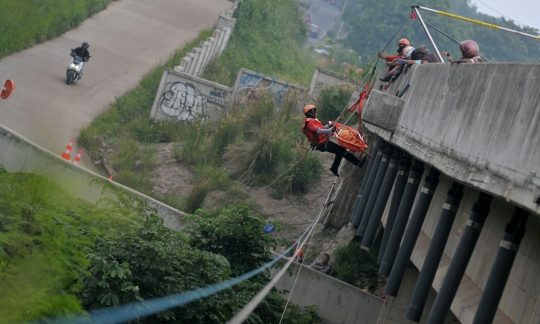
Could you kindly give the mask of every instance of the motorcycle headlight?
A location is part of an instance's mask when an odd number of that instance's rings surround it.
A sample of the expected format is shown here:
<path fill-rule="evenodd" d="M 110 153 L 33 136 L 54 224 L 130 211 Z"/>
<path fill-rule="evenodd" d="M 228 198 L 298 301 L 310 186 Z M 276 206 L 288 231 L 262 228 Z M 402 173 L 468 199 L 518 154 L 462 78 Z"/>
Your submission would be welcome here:
<path fill-rule="evenodd" d="M 77 66 L 75 64 L 71 64 L 70 67 L 72 68 L 76 68 Z"/>

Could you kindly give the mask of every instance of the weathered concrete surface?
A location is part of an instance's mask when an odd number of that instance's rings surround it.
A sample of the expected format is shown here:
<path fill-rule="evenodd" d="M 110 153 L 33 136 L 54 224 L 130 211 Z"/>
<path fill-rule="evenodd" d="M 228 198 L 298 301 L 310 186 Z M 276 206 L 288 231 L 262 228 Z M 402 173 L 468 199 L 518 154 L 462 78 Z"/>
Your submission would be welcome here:
<path fill-rule="evenodd" d="M 112 197 L 110 194 L 106 195 L 101 194 L 104 184 L 98 181 L 91 184 L 92 181 L 101 180 L 107 182 L 110 180 L 65 160 L 22 137 L 0 124 L 0 166 L 10 172 L 28 172 L 46 176 L 56 182 L 74 197 L 81 198 L 92 203 L 96 203 L 100 198 L 107 197 Z M 134 195 L 148 202 L 150 207 L 157 209 L 157 214 L 163 218 L 165 226 L 175 230 L 185 227 L 181 219 L 186 214 L 164 204 L 150 197 L 146 196 L 120 184 L 112 181 L 113 185 Z"/>
<path fill-rule="evenodd" d="M 540 112 L 540 80 L 537 76 L 540 71 L 540 65 L 515 63 L 488 63 L 475 65 L 428 64 L 414 67 L 409 82 L 411 86 L 407 93 L 405 105 L 391 142 L 455 179 L 486 192 L 506 199 L 540 216 L 540 204 L 536 203 L 540 193 Z"/>
<path fill-rule="evenodd" d="M 196 118 L 208 118 L 212 120 L 217 121 L 227 109 L 232 97 L 233 89 L 199 78 L 183 73 L 177 72 L 171 69 L 165 69 L 163 73 L 162 77 L 151 112 L 151 117 L 157 119 L 192 120 Z"/>
<path fill-rule="evenodd" d="M 69 140 L 77 137 L 82 127 L 87 126 L 119 96 L 136 86 L 143 75 L 187 41 L 196 37 L 201 30 L 211 27 L 216 22 L 221 10 L 231 7 L 232 3 L 225 0 L 124 0 L 111 3 L 108 8 L 83 22 L 81 26 L 56 38 L 0 60 L 0 79 L 10 78 L 16 81 L 17 87 L 9 99 L 0 102 L 0 119 L 3 124 L 47 150 L 60 154 Z M 89 41 L 92 58 L 86 66 L 83 79 L 68 87 L 65 83 L 65 73 L 69 58 L 70 48 L 80 46 L 82 41 Z"/>
<path fill-rule="evenodd" d="M 363 110 L 362 120 L 366 123 L 372 124 L 390 132 L 394 132 L 401 114 L 405 100 L 392 95 L 375 90 L 372 90 Z"/>
<path fill-rule="evenodd" d="M 328 87 L 341 85 L 345 86 L 349 86 L 355 89 L 358 85 L 357 81 L 335 72 L 319 67 L 317 67 L 314 72 L 310 85 L 309 92 L 309 101 L 316 101 L 320 93 L 323 89 Z"/>
<path fill-rule="evenodd" d="M 291 291 L 298 272 L 301 271 L 293 291 L 292 290 L 291 302 L 303 307 L 314 305 L 318 306 L 318 313 L 323 319 L 323 323 L 334 324 L 371 324 L 376 322 L 383 303 L 381 298 L 365 292 L 360 289 L 310 268 L 294 262 L 289 269 L 292 269 L 292 275 L 285 274 L 277 283 L 275 287 L 279 290 L 284 290 Z M 288 298 L 290 293 L 285 293 L 283 298 Z M 276 273 L 278 269 L 272 269 L 272 274 Z"/>
<path fill-rule="evenodd" d="M 429 64 L 417 67 L 411 79 L 411 88 L 395 133 L 392 141 L 448 175 L 467 184 L 506 199 L 531 211 L 540 217 L 540 205 L 534 202 L 540 191 L 540 115 L 540 77 L 540 64 L 491 63 L 487 64 L 450 66 L 449 64 Z"/>

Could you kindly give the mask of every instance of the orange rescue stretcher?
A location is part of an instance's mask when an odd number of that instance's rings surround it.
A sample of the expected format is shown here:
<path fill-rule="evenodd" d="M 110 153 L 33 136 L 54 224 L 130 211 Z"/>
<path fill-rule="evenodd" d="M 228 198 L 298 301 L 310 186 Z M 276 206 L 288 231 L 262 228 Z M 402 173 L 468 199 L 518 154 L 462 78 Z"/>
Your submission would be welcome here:
<path fill-rule="evenodd" d="M 354 152 L 361 152 L 367 149 L 368 147 L 363 138 L 358 131 L 352 128 L 342 124 L 338 123 L 330 122 L 335 125 L 336 130 L 334 133 L 334 135 L 341 146 Z"/>

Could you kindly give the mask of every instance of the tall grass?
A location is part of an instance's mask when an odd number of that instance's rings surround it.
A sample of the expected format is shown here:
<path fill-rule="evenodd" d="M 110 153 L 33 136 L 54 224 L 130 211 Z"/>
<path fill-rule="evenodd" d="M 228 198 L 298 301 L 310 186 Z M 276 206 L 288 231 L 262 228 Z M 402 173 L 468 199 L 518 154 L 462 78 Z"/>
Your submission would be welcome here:
<path fill-rule="evenodd" d="M 88 127 L 82 130 L 77 143 L 88 149 L 93 159 L 101 158 L 103 146 L 112 148 L 112 157 L 118 181 L 149 194 L 152 160 L 144 159 L 145 153 L 140 144 L 149 144 L 163 142 L 174 142 L 172 157 L 197 169 L 206 168 L 207 177 L 198 176 L 190 195 L 181 199 L 172 195 L 165 198 L 190 212 L 200 207 L 207 193 L 213 190 L 231 190 L 232 186 L 228 181 L 230 175 L 250 185 L 261 186 L 276 182 L 275 196 L 280 197 L 286 194 L 305 191 L 309 182 L 317 180 L 318 172 L 312 172 L 321 166 L 317 158 L 301 161 L 296 158 L 295 144 L 304 140 L 299 128 L 301 117 L 296 112 L 297 100 L 293 94 L 282 101 L 280 110 L 271 96 L 263 93 L 244 104 L 233 104 L 218 124 L 202 120 L 186 122 L 166 121 L 156 121 L 148 118 L 164 67 L 171 67 L 204 39 L 211 35 L 212 31 L 208 30 L 200 34 L 198 39 L 188 43 L 165 63 L 150 71 L 142 80 L 140 86 L 120 98 Z M 232 85 L 239 68 L 244 67 L 304 85 L 308 85 L 315 65 L 311 55 L 303 55 L 302 45 L 306 38 L 306 27 L 298 8 L 298 0 L 243 0 L 236 12 L 237 23 L 229 45 L 221 58 L 211 63 L 203 77 L 224 84 Z M 138 157 L 123 159 L 122 149 L 117 146 L 125 141 Z M 282 173 L 287 177 L 287 185 L 274 180 Z M 228 180 L 216 182 L 215 178 L 222 175 Z M 139 143 L 136 150 L 130 140 Z M 134 160 L 140 161 L 138 167 L 134 167 Z M 244 195 L 238 194 L 230 200 L 234 200 Z M 309 176 L 302 173 L 309 168 Z M 304 166 L 307 161 L 310 167 Z"/>
<path fill-rule="evenodd" d="M 14 0 L 1 0 L 0 5 L 0 58 L 32 46 L 36 43 L 42 42 L 55 37 L 70 29 L 75 28 L 88 17 L 106 8 L 109 3 L 114 0 L 48 0 L 44 1 Z"/>
<path fill-rule="evenodd" d="M 333 273 L 335 277 L 352 285 L 355 285 L 362 288 L 372 284 L 377 286 L 378 282 L 378 277 L 377 273 L 378 269 L 377 260 L 376 256 L 362 249 L 358 241 L 351 241 L 348 245 L 337 248 L 333 254 Z"/>
<path fill-rule="evenodd" d="M 348 85 L 339 85 L 326 88 L 322 90 L 318 98 L 316 103 L 317 109 L 317 118 L 321 120 L 324 123 L 328 121 L 335 121 L 338 116 L 342 113 L 344 109 L 347 105 L 351 97 L 352 93 L 355 89 Z M 350 122 L 354 122 L 357 120 L 355 116 Z"/>
<path fill-rule="evenodd" d="M 262 73 L 307 86 L 310 81 L 316 62 L 303 46 L 306 40 L 307 26 L 304 22 L 299 1 L 295 0 L 242 0 L 234 15 L 236 23 L 234 32 L 226 49 L 217 61 L 210 64 L 202 77 L 229 86 L 233 85 L 239 68 L 247 68 Z"/>

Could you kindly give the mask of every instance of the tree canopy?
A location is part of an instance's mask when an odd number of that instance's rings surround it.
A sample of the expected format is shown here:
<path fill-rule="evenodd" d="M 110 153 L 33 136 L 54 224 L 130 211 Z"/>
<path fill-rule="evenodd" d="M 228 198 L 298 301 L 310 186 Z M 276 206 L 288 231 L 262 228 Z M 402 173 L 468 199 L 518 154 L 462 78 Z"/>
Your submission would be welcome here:
<path fill-rule="evenodd" d="M 421 0 L 410 2 L 383 0 L 349 0 L 347 7 L 344 11 L 343 18 L 347 32 L 344 42 L 358 53 L 364 57 L 373 59 L 378 51 L 382 50 L 392 37 L 409 18 L 411 10 L 410 5 L 418 5 L 447 12 L 534 35 L 539 35 L 539 30 L 529 27 L 520 27 L 511 20 L 493 17 L 489 15 L 478 12 L 477 7 L 471 4 L 470 0 Z M 534 39 L 510 33 L 421 10 L 422 18 L 426 21 L 460 42 L 467 39 L 475 40 L 479 44 L 480 54 L 491 61 L 504 62 L 540 62 L 540 42 Z M 432 47 L 418 19 L 410 21 L 407 25 L 389 46 L 385 52 L 392 55 L 396 55 L 397 41 L 402 38 L 406 38 L 414 45 L 424 44 L 431 49 Z M 460 56 L 459 45 L 432 28 L 427 26 L 439 50 L 452 53 L 456 59 Z"/>
<path fill-rule="evenodd" d="M 42 176 L 22 173 L 9 173 L 0 168 L 0 318 L 9 322 L 22 322 L 40 320 L 61 315 L 78 314 L 87 310 L 101 309 L 185 292 L 217 283 L 254 269 L 268 261 L 270 249 L 276 246 L 278 240 L 263 231 L 264 219 L 251 213 L 246 207 L 231 207 L 214 216 L 202 210 L 189 218 L 189 226 L 185 233 L 174 231 L 165 227 L 161 218 L 144 202 L 104 181 L 105 191 L 114 194 L 116 199 L 104 198 L 95 205 L 73 198 L 55 183 Z M 174 308 L 144 318 L 134 319 L 132 323 L 224 323 L 243 307 L 269 280 L 269 273 L 265 272 L 233 287 L 186 305 Z M 274 289 L 249 318 L 249 323 L 274 323 L 280 320 L 286 300 Z M 302 309 L 293 305 L 288 308 L 283 323 L 310 323 L 316 316 L 312 308 Z"/>

